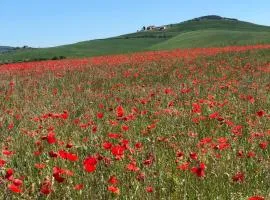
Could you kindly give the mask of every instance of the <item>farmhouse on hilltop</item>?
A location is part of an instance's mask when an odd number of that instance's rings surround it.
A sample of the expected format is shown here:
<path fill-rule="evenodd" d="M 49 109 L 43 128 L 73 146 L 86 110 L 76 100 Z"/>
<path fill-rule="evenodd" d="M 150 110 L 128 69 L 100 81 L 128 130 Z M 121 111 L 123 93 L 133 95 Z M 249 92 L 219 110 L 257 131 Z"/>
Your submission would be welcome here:
<path fill-rule="evenodd" d="M 158 26 L 150 25 L 152 26 L 147 26 L 146 28 L 145 25 L 142 29 L 142 31 L 146 31 L 157 30 L 161 31 L 167 29 L 167 27 L 165 26 Z"/>

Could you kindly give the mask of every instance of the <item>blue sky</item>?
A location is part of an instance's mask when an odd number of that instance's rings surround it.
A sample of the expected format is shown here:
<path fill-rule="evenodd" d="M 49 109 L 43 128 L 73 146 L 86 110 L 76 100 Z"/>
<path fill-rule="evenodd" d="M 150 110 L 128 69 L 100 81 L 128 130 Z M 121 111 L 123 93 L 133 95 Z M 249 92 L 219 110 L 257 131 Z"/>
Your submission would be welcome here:
<path fill-rule="evenodd" d="M 173 0 L 160 1 L 156 0 L 138 0 L 134 1 L 124 0 L 0 0 L 0 22 L 1 26 L 0 33 L 0 45 L 19 46 L 27 45 L 35 47 L 46 47 L 72 43 L 85 40 L 104 38 L 108 37 L 136 31 L 144 25 L 159 25 L 175 23 L 201 16 L 211 14 L 215 14 L 227 17 L 231 17 L 264 25 L 270 25 L 270 0 L 228 0 L 224 1 L 212 0 L 191 0 L 187 1 Z"/>

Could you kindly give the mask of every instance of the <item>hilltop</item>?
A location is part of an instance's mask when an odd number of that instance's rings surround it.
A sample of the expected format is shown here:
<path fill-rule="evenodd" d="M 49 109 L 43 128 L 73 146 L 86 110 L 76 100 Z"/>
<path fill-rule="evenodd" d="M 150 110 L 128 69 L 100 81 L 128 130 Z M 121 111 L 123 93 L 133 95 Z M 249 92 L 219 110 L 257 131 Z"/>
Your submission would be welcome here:
<path fill-rule="evenodd" d="M 118 54 L 154 50 L 163 50 L 177 48 L 208 47 L 215 47 L 237 45 L 268 44 L 270 43 L 270 27 L 246 22 L 231 18 L 222 17 L 214 15 L 208 15 L 179 23 L 164 25 L 161 27 L 167 27 L 161 30 L 160 29 L 144 30 L 111 38 L 95 40 L 85 41 L 73 44 L 49 48 L 29 49 L 21 49 L 0 55 L 0 63 L 48 59 L 56 59 L 80 57 L 87 57 L 103 55 Z"/>

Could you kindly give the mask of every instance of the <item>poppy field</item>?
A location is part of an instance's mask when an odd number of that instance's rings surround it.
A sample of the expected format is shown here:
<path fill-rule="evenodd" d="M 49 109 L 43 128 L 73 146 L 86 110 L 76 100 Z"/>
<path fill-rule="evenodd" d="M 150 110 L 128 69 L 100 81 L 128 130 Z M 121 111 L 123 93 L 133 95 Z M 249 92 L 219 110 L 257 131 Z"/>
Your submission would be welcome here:
<path fill-rule="evenodd" d="M 266 200 L 270 198 L 270 45 L 255 45 L 242 47 L 204 48 L 137 53 L 124 55 L 104 56 L 90 58 L 8 64 L 0 66 L 0 199 L 137 199 L 190 199 L 207 200 L 211 199 L 226 200 Z"/>

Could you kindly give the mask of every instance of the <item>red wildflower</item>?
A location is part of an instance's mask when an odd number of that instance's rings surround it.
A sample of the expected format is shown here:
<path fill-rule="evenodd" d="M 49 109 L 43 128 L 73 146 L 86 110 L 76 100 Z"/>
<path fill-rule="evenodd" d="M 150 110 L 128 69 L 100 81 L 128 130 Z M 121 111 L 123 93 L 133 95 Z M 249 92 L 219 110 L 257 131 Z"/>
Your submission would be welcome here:
<path fill-rule="evenodd" d="M 122 128 L 123 131 L 128 131 L 129 130 L 129 126 L 125 125 L 123 125 Z"/>
<path fill-rule="evenodd" d="M 194 160 L 197 160 L 198 158 L 197 153 L 193 152 L 190 153 L 190 158 Z"/>
<path fill-rule="evenodd" d="M 34 166 L 38 169 L 42 169 L 46 167 L 46 165 L 42 163 L 36 163 Z"/>
<path fill-rule="evenodd" d="M 66 148 L 72 148 L 73 146 L 72 142 L 68 142 L 66 145 Z"/>
<path fill-rule="evenodd" d="M 57 156 L 59 155 L 55 152 L 52 151 L 48 152 L 49 156 L 53 158 L 59 157 Z"/>
<path fill-rule="evenodd" d="M 136 166 L 136 162 L 132 162 L 127 165 L 127 170 L 132 171 L 137 171 L 140 169 Z"/>
<path fill-rule="evenodd" d="M 11 156 L 15 153 L 12 151 L 10 151 L 6 149 L 4 149 L 3 148 L 2 153 L 7 156 Z"/>
<path fill-rule="evenodd" d="M 205 169 L 206 167 L 204 163 L 200 163 L 198 167 L 192 167 L 191 170 L 192 173 L 197 175 L 199 177 L 204 177 L 205 175 Z"/>
<path fill-rule="evenodd" d="M 232 133 L 237 136 L 241 136 L 242 135 L 242 131 L 243 127 L 241 125 L 237 125 L 232 128 Z"/>
<path fill-rule="evenodd" d="M 249 95 L 248 94 L 247 99 L 250 103 L 254 104 L 255 100 L 253 96 Z"/>
<path fill-rule="evenodd" d="M 143 146 L 141 142 L 137 142 L 135 145 L 136 150 L 137 149 L 141 149 Z"/>
<path fill-rule="evenodd" d="M 82 190 L 84 187 L 84 185 L 82 184 L 78 184 L 74 186 L 74 190 Z"/>
<path fill-rule="evenodd" d="M 176 156 L 177 158 L 182 159 L 183 159 L 184 155 L 185 155 L 184 152 L 181 151 L 177 151 Z"/>
<path fill-rule="evenodd" d="M 53 170 L 53 176 L 57 182 L 61 183 L 64 182 L 65 178 L 64 178 L 60 176 L 66 172 L 62 169 L 58 167 L 54 167 Z"/>
<path fill-rule="evenodd" d="M 51 183 L 47 178 L 41 185 L 41 186 L 40 190 L 41 194 L 47 195 L 51 193 L 52 191 L 52 187 L 51 189 L 52 185 Z"/>
<path fill-rule="evenodd" d="M 5 178 L 9 180 L 12 180 L 13 179 L 13 175 L 14 173 L 13 169 L 10 168 L 6 170 L 6 173 Z"/>
<path fill-rule="evenodd" d="M 251 196 L 253 197 L 249 197 L 248 200 L 265 200 L 265 198 L 261 196 Z"/>
<path fill-rule="evenodd" d="M 108 186 L 108 191 L 109 191 L 115 194 L 120 194 L 120 191 L 118 187 L 112 186 Z"/>
<path fill-rule="evenodd" d="M 49 144 L 53 144 L 56 143 L 55 133 L 52 131 L 50 131 L 47 136 L 47 141 Z"/>
<path fill-rule="evenodd" d="M 73 161 L 73 162 L 78 160 L 78 156 L 75 154 L 67 152 L 64 150 L 59 150 L 58 153 L 61 158 L 71 161 Z"/>
<path fill-rule="evenodd" d="M 110 184 L 114 185 L 118 183 L 118 178 L 117 180 L 116 175 L 115 177 L 114 175 L 110 177 L 108 181 Z"/>
<path fill-rule="evenodd" d="M 59 116 L 63 119 L 67 119 L 69 116 L 68 112 L 66 111 L 65 111 Z"/>
<path fill-rule="evenodd" d="M 23 183 L 23 181 L 19 179 L 13 179 L 12 181 L 15 186 L 21 186 Z"/>
<path fill-rule="evenodd" d="M 258 117 L 263 117 L 265 114 L 266 113 L 262 110 L 258 111 L 256 112 L 258 113 L 256 113 Z"/>
<path fill-rule="evenodd" d="M 107 141 L 105 141 L 102 146 L 103 146 L 103 148 L 107 150 L 111 149 L 112 145 L 113 144 Z"/>
<path fill-rule="evenodd" d="M 117 133 L 108 133 L 108 137 L 113 139 L 117 139 L 122 137 L 122 135 Z"/>
<path fill-rule="evenodd" d="M 201 107 L 199 103 L 193 103 L 192 106 L 192 112 L 195 113 L 199 113 L 197 114 L 201 113 Z"/>
<path fill-rule="evenodd" d="M 252 158 L 256 156 L 255 152 L 251 151 L 250 150 L 247 154 L 247 155 L 248 158 Z"/>
<path fill-rule="evenodd" d="M 190 163 L 188 162 L 186 162 L 182 164 L 177 167 L 179 169 L 183 171 L 185 171 L 189 169 L 189 167 Z"/>
<path fill-rule="evenodd" d="M 120 118 L 124 116 L 124 110 L 122 106 L 118 106 L 116 109 L 116 116 Z"/>
<path fill-rule="evenodd" d="M 90 172 L 90 173 L 95 171 L 96 170 L 97 160 L 95 157 L 89 156 L 88 157 L 84 159 L 83 163 L 85 171 Z"/>
<path fill-rule="evenodd" d="M 100 119 L 102 119 L 104 115 L 103 113 L 99 112 L 97 114 L 97 118 Z"/>
<path fill-rule="evenodd" d="M 154 191 L 152 186 L 147 186 L 146 188 L 146 192 L 151 193 Z"/>
<path fill-rule="evenodd" d="M 21 193 L 22 191 L 20 187 L 15 185 L 16 184 L 9 184 L 8 187 L 9 190 L 15 193 Z"/>
<path fill-rule="evenodd" d="M 6 161 L 2 159 L 0 159 L 0 167 L 3 167 L 5 165 Z"/>
<path fill-rule="evenodd" d="M 244 152 L 241 150 L 239 150 L 236 155 L 238 156 L 236 157 L 243 158 L 244 156 Z"/>
<path fill-rule="evenodd" d="M 104 106 L 101 102 L 98 107 L 101 109 L 105 108 L 104 107 Z"/>
<path fill-rule="evenodd" d="M 111 149 L 111 153 L 117 158 L 115 159 L 119 159 L 123 157 L 125 149 L 123 146 L 117 145 L 115 147 L 114 145 Z"/>
<path fill-rule="evenodd" d="M 219 113 L 217 112 L 215 112 L 209 115 L 210 120 L 211 119 L 215 119 L 219 117 Z"/>
<path fill-rule="evenodd" d="M 8 126 L 8 130 L 12 130 L 14 127 L 14 123 L 10 123 Z"/>
<path fill-rule="evenodd" d="M 266 141 L 261 142 L 259 144 L 260 148 L 264 150 L 265 149 L 267 148 L 268 144 L 268 142 Z"/>
<path fill-rule="evenodd" d="M 136 179 L 139 181 L 144 181 L 145 179 L 145 174 L 141 172 L 137 175 Z"/>
<path fill-rule="evenodd" d="M 147 157 L 143 162 L 143 164 L 148 166 L 152 165 L 155 159 L 154 155 L 151 153 L 150 152 L 147 156 Z"/>
<path fill-rule="evenodd" d="M 170 88 L 165 88 L 164 93 L 167 94 L 172 94 L 173 92 L 174 91 Z"/>
<path fill-rule="evenodd" d="M 233 181 L 236 182 L 243 182 L 244 180 L 244 173 L 240 172 L 237 172 L 232 178 Z"/>

